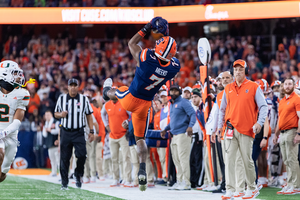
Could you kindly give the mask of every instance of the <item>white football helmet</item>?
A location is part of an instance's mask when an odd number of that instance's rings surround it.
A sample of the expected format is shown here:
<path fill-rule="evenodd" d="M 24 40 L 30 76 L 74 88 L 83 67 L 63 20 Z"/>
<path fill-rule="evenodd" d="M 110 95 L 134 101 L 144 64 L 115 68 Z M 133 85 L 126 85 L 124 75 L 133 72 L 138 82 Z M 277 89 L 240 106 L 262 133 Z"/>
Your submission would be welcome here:
<path fill-rule="evenodd" d="M 7 60 L 0 63 L 0 80 L 2 80 L 11 84 L 14 88 L 24 85 L 25 79 L 23 74 L 23 70 L 21 70 L 16 62 L 9 60 Z"/>

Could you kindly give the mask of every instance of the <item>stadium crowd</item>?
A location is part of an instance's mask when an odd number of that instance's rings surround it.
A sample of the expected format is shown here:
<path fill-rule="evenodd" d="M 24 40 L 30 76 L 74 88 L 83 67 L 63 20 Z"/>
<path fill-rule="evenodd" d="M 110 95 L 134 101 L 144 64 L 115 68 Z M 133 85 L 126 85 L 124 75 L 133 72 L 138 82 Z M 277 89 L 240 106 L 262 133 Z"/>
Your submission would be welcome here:
<path fill-rule="evenodd" d="M 256 2 L 253 0 L 69 0 L 65 0 L 61 1 L 57 0 L 11 0 L 7 1 L 9 6 L 14 7 L 79 7 L 77 6 L 84 7 L 90 7 L 94 6 L 101 7 L 144 7 L 165 6 L 191 5 L 201 5 L 212 4 L 229 3 L 252 2 Z M 259 1 L 267 1 L 265 0 L 256 0 Z"/>
<path fill-rule="evenodd" d="M 30 100 L 25 119 L 30 121 L 32 130 L 36 132 L 36 141 L 42 149 L 43 144 L 42 131 L 46 121 L 45 114 L 48 110 L 53 111 L 57 100 L 60 94 L 67 93 L 67 79 L 76 78 L 80 81 L 79 92 L 86 92 L 99 115 L 104 101 L 101 96 L 102 85 L 106 78 L 112 78 L 116 87 L 125 85 L 129 86 L 135 74 L 136 63 L 132 57 L 127 46 L 128 39 L 120 40 L 116 37 L 111 42 L 102 42 L 86 37 L 82 42 L 78 42 L 70 36 L 61 37 L 54 39 L 45 34 L 38 37 L 32 36 L 28 43 L 24 43 L 16 36 L 10 36 L 4 45 L 3 60 L 9 59 L 17 62 L 25 74 L 27 81 L 31 78 L 38 80 L 35 84 L 28 84 L 27 88 L 30 93 Z M 288 78 L 293 78 L 299 88 L 300 66 L 300 42 L 292 38 L 283 38 L 282 43 L 278 44 L 278 49 L 269 63 L 263 63 L 260 56 L 263 52 L 261 46 L 260 39 L 249 36 L 245 37 L 235 38 L 228 36 L 224 38 L 218 36 L 209 40 L 212 51 L 212 60 L 209 67 L 213 92 L 216 97 L 222 82 L 222 72 L 228 71 L 233 62 L 238 59 L 244 59 L 248 64 L 249 73 L 248 78 L 254 81 L 266 80 L 270 86 L 265 92 L 278 95 L 280 85 L 277 81 L 282 81 Z M 178 52 L 176 56 L 181 64 L 180 72 L 173 81 L 183 89 L 183 97 L 190 100 L 201 96 L 199 89 L 199 62 L 197 50 L 197 40 L 194 36 L 189 38 L 175 38 L 178 45 Z M 125 180 L 122 184 L 126 187 L 132 187 L 138 184 L 136 179 L 125 178 L 132 171 L 128 169 L 128 157 L 120 153 L 112 159 L 110 152 L 110 129 L 106 125 L 111 122 L 101 118 L 97 121 L 99 125 L 99 136 L 95 141 L 103 145 L 97 151 L 104 149 L 103 155 L 89 154 L 95 157 L 90 159 L 97 159 L 97 166 L 101 163 L 102 167 L 92 168 L 98 171 L 99 179 L 102 180 L 109 177 L 114 173 L 113 177 L 119 179 L 117 175 L 119 171 L 112 172 L 111 164 L 121 164 L 121 179 Z M 166 150 L 161 151 L 152 149 L 148 159 L 149 172 L 148 187 L 154 187 L 154 180 L 161 184 L 166 184 L 168 180 L 167 164 L 169 159 Z M 270 185 L 280 186 L 286 183 L 287 174 L 277 169 L 272 172 L 269 165 L 271 176 L 267 175 L 258 181 L 265 186 L 269 183 L 266 179 L 271 178 L 269 182 Z M 153 104 L 153 116 L 168 107 L 167 89 L 163 88 L 157 95 Z M 209 191 L 218 190 L 207 173 L 203 180 L 190 183 L 192 187 Z M 118 139 L 126 134 L 126 129 L 130 130 L 130 120 L 117 126 L 125 130 L 113 139 Z M 149 40 L 145 40 L 140 44 L 144 48 L 154 48 L 154 41 L 150 35 Z M 83 180 L 84 184 L 95 180 L 95 173 L 86 172 Z M 40 157 L 42 153 L 37 150 L 37 167 L 45 167 L 45 159 Z M 130 148 L 131 163 L 139 162 L 134 158 L 134 148 Z M 198 140 L 202 142 L 205 138 L 202 131 L 198 129 L 199 136 Z M 172 189 L 187 189 L 186 185 L 175 185 Z M 199 108 L 200 102 L 196 100 L 192 102 L 195 108 Z M 153 129 L 155 129 L 155 123 L 162 124 L 153 117 Z M 119 186 L 119 180 L 114 180 L 112 186 Z M 183 179 L 187 182 L 189 178 L 185 173 Z M 176 183 L 176 180 L 169 181 L 171 186 Z M 178 161 L 174 161 L 177 169 Z M 56 176 L 55 169 L 52 175 Z M 203 159 L 208 159 L 207 154 Z M 93 166 L 93 161 L 88 163 Z M 102 112 L 102 118 L 106 116 Z M 199 169 L 197 173 L 200 179 Z M 209 171 L 206 164 L 206 171 Z"/>

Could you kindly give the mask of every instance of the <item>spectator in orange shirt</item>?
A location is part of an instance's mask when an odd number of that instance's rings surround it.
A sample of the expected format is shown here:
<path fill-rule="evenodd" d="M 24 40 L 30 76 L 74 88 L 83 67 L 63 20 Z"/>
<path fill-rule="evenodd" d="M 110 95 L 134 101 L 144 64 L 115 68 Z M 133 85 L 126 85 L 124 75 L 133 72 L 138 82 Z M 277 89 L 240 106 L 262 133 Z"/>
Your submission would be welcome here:
<path fill-rule="evenodd" d="M 122 127 L 122 123 L 129 118 L 130 113 L 125 110 L 122 106 L 118 100 L 110 100 L 102 107 L 101 114 L 102 120 L 106 129 L 109 133 L 109 141 L 111 153 L 112 164 L 113 178 L 113 182 L 109 187 L 114 187 L 119 185 L 119 151 L 120 147 L 122 150 L 123 168 L 123 182 L 122 182 L 124 187 L 134 187 L 131 183 L 131 170 L 130 153 L 129 144 L 125 135 L 127 130 Z M 108 120 L 106 119 L 108 115 Z"/>
<path fill-rule="evenodd" d="M 32 114 L 35 109 L 37 109 L 38 111 L 40 104 L 40 99 L 37 93 L 36 94 L 36 89 L 33 87 L 29 89 L 30 97 L 30 99 L 28 107 L 28 113 L 31 114 Z"/>
<path fill-rule="evenodd" d="M 283 83 L 283 88 L 286 96 L 282 98 L 279 103 L 279 114 L 277 127 L 273 141 L 276 145 L 280 133 L 280 143 L 279 141 L 283 161 L 286 166 L 288 175 L 287 181 L 287 185 L 280 191 L 276 194 L 285 194 L 289 195 L 298 193 L 300 190 L 300 172 L 298 160 L 298 155 L 299 145 L 296 144 L 300 142 L 300 98 L 294 91 L 295 83 L 292 78 L 287 78 Z"/>

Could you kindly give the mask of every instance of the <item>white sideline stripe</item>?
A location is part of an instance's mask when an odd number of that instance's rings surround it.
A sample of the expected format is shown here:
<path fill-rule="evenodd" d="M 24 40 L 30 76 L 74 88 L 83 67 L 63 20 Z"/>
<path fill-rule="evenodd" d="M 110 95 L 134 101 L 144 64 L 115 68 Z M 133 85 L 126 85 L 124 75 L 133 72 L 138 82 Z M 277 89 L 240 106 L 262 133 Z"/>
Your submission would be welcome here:
<path fill-rule="evenodd" d="M 123 94 L 118 93 L 118 91 L 115 92 L 115 94 L 119 97 L 123 97 L 130 92 L 128 91 L 130 90 L 127 91 Z"/>

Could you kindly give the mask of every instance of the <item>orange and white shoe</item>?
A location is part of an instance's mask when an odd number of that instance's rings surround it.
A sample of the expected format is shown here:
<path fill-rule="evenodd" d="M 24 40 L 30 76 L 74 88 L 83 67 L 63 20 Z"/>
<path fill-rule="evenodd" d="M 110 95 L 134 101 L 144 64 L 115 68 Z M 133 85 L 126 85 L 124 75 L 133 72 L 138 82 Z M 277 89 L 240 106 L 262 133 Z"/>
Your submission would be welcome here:
<path fill-rule="evenodd" d="M 300 193 L 300 189 L 298 188 L 290 187 L 289 189 L 282 193 L 285 195 L 292 195 L 299 194 Z"/>
<path fill-rule="evenodd" d="M 129 182 L 125 182 L 122 186 L 123 187 L 132 188 L 133 186 L 134 185 Z"/>
<path fill-rule="evenodd" d="M 259 194 L 259 189 L 258 188 L 254 190 L 248 190 L 247 188 L 245 195 L 241 198 L 244 199 L 252 199 L 257 197 L 260 193 Z"/>
<path fill-rule="evenodd" d="M 235 198 L 243 197 L 245 194 L 244 192 L 235 192 L 233 196 Z"/>
<path fill-rule="evenodd" d="M 289 186 L 286 185 L 286 186 L 282 188 L 282 190 L 277 192 L 277 194 L 281 195 L 285 193 L 283 192 L 287 192 L 285 191 L 289 190 Z"/>
<path fill-rule="evenodd" d="M 148 188 L 154 188 L 155 186 L 156 185 L 152 182 L 149 182 L 147 185 Z"/>
<path fill-rule="evenodd" d="M 222 200 L 230 200 L 234 198 L 234 196 L 232 192 L 230 191 L 226 191 L 226 194 L 222 196 Z"/>
<path fill-rule="evenodd" d="M 83 177 L 82 179 L 84 184 L 86 184 L 90 183 L 90 179 L 86 177 Z"/>
<path fill-rule="evenodd" d="M 110 187 L 116 187 L 120 185 L 118 181 L 119 180 L 113 180 L 112 184 L 110 184 Z"/>
<path fill-rule="evenodd" d="M 96 176 L 92 176 L 90 179 L 90 183 L 96 183 L 97 176 L 96 178 Z"/>
<path fill-rule="evenodd" d="M 203 190 L 207 188 L 208 187 L 210 186 L 208 185 L 203 184 L 201 187 L 197 187 L 196 190 Z"/>
<path fill-rule="evenodd" d="M 99 177 L 99 181 L 105 181 L 105 178 L 103 177 Z"/>

